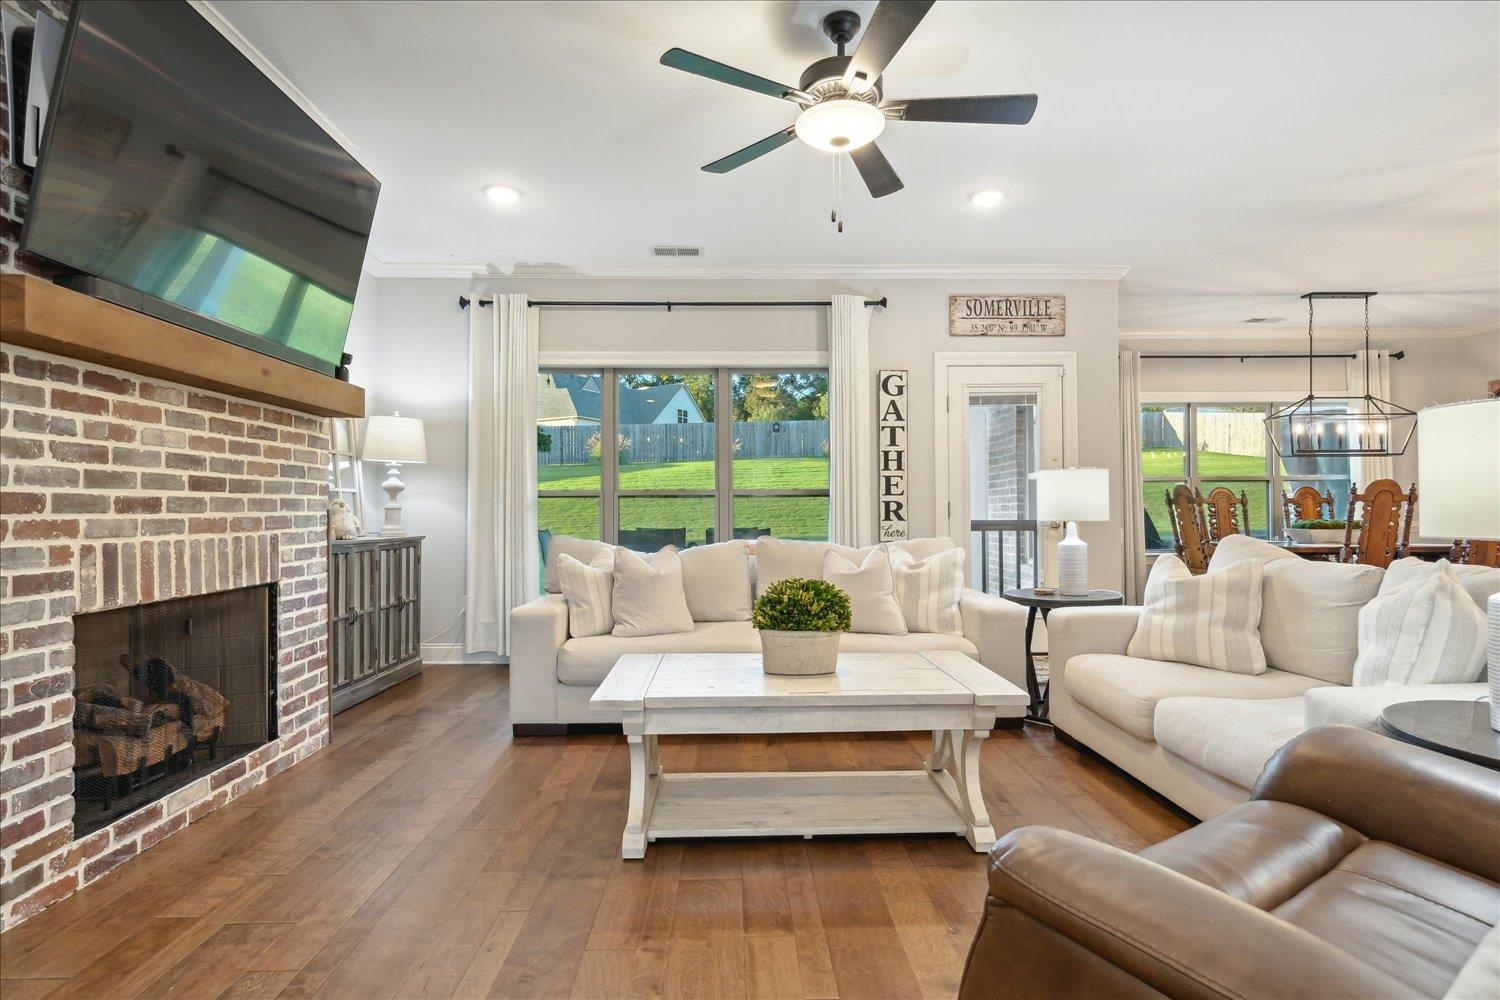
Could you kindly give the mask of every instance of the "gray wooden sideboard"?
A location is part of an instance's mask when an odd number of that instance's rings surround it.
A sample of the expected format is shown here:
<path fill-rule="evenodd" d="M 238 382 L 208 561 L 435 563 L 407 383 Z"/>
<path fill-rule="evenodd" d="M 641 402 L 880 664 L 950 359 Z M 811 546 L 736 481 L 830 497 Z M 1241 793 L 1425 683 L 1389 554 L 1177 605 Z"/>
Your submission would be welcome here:
<path fill-rule="evenodd" d="M 332 712 L 337 713 L 422 671 L 420 613 L 422 536 L 374 537 L 331 541 L 330 546 L 329 591 L 330 640 L 329 655 Z"/>

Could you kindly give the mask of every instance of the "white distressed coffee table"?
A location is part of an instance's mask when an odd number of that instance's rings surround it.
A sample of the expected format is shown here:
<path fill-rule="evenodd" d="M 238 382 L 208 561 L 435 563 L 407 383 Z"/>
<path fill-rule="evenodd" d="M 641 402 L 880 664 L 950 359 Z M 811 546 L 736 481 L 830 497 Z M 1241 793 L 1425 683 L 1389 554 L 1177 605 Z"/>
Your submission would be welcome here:
<path fill-rule="evenodd" d="M 996 839 L 980 792 L 979 751 L 996 717 L 1023 717 L 1029 700 L 1025 692 L 958 651 L 840 654 L 837 673 L 806 678 L 765 675 L 758 654 L 630 654 L 621 658 L 592 697 L 593 709 L 620 711 L 630 752 L 631 776 L 622 858 L 642 858 L 649 842 L 660 838 L 919 833 L 950 832 L 964 836 L 977 852 L 987 851 Z M 896 771 L 663 773 L 656 746 L 661 735 L 871 732 L 931 730 L 933 743 L 924 770 Z"/>

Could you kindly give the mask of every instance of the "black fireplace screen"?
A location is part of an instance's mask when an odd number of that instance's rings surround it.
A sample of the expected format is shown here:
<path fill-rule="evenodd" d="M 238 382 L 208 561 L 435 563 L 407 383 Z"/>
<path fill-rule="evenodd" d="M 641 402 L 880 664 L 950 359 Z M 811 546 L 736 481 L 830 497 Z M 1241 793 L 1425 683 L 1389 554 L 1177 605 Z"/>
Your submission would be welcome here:
<path fill-rule="evenodd" d="M 74 817 L 75 837 L 83 836 L 183 786 L 276 738 L 275 629 L 276 589 L 273 584 L 81 615 L 75 617 Z"/>

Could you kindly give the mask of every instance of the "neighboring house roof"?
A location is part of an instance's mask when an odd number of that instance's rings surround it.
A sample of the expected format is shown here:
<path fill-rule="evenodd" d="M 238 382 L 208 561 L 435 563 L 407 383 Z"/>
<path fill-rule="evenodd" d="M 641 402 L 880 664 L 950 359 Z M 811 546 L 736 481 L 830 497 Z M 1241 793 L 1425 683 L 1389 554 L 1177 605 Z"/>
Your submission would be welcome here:
<path fill-rule="evenodd" d="M 597 378 L 588 375 L 568 374 L 543 375 L 539 384 L 537 410 L 539 422 L 573 419 L 598 422 L 601 415 L 601 393 Z M 659 385 L 620 389 L 621 424 L 647 424 L 656 422 L 669 406 L 687 409 L 690 422 L 703 422 L 703 416 L 681 385 Z"/>

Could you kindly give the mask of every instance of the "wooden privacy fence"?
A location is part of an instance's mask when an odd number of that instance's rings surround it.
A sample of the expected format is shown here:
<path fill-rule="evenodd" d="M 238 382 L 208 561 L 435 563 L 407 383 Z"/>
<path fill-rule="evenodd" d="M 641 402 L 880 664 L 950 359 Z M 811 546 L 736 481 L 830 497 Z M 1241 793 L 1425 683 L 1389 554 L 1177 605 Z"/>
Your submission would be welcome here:
<path fill-rule="evenodd" d="M 1263 412 L 1205 412 L 1200 410 L 1197 414 L 1195 429 L 1197 437 L 1195 444 L 1198 450 L 1235 455 L 1257 456 L 1266 454 L 1267 442 Z M 1148 411 L 1141 414 L 1142 447 L 1146 449 L 1181 449 L 1185 438 L 1184 417 L 1181 412 Z"/>
<path fill-rule="evenodd" d="M 639 464 L 708 461 L 714 459 L 715 425 L 710 423 L 684 424 L 621 424 L 620 461 Z M 791 420 L 776 422 L 734 422 L 732 432 L 736 457 L 747 459 L 762 458 L 827 457 L 830 425 L 827 420 Z M 539 431 L 551 444 L 545 452 L 540 439 L 538 457 L 540 465 L 573 465 L 594 463 L 598 461 L 600 428 L 596 425 L 540 426 Z"/>

